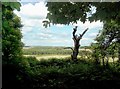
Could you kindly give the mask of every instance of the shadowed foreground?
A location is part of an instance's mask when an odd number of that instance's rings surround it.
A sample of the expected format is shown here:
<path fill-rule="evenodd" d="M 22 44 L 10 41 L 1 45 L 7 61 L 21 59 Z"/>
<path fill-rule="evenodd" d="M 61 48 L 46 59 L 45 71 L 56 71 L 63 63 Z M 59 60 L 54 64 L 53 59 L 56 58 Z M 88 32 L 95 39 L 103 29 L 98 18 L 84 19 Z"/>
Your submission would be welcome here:
<path fill-rule="evenodd" d="M 3 65 L 3 89 L 57 89 L 95 89 L 99 88 L 119 89 L 120 87 L 120 67 L 119 63 L 116 62 L 115 64 L 110 63 L 110 65 L 105 68 L 102 67 L 104 66 L 99 65 L 95 65 L 93 61 L 90 61 L 80 60 L 76 63 L 67 59 L 68 60 L 60 59 L 55 59 L 43 60 L 39 61 L 32 57 L 27 57 L 29 58 L 22 58 L 16 63 L 11 64 Z"/>

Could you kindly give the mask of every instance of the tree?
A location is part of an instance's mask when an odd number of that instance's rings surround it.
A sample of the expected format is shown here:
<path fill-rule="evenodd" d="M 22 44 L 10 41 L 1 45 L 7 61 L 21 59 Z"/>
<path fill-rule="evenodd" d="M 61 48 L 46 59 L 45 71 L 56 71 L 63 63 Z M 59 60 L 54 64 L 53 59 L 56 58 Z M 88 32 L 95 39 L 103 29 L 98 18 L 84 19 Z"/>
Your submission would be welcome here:
<path fill-rule="evenodd" d="M 22 26 L 20 19 L 13 11 L 16 9 L 19 11 L 20 9 L 20 5 L 21 7 L 20 3 L 16 2 L 3 2 L 1 3 L 2 7 L 2 73 L 3 77 L 2 75 L 3 88 L 7 89 L 8 87 L 12 89 L 17 88 L 17 89 L 21 89 L 20 84 L 20 82 L 18 80 L 18 75 L 20 70 L 19 67 L 18 62 L 20 63 L 21 60 L 20 60 L 22 53 L 22 49 L 23 43 L 21 41 L 22 35 L 20 29 Z"/>
<path fill-rule="evenodd" d="M 104 43 L 100 43 L 101 46 L 99 46 L 100 48 L 105 47 L 102 50 L 100 49 L 102 53 L 103 61 L 103 66 L 104 64 L 104 57 L 106 53 L 104 53 L 106 49 L 112 44 L 112 41 L 116 39 L 116 41 L 119 45 L 120 43 L 120 38 L 119 36 L 120 32 L 119 28 L 120 24 L 120 2 L 107 2 L 109 3 L 103 2 L 72 2 L 74 3 L 68 2 L 63 3 L 61 2 L 48 2 L 46 6 L 48 7 L 48 11 L 49 11 L 46 18 L 49 19 L 48 23 L 59 24 L 68 24 L 68 25 L 72 23 L 77 23 L 77 21 L 82 21 L 83 23 L 87 20 L 91 21 L 90 22 L 99 20 L 103 22 L 104 23 L 104 27 L 103 31 L 106 31 L 102 33 L 105 33 L 104 36 L 100 36 L 100 38 L 103 40 L 100 40 Z M 94 7 L 96 8 L 96 12 L 94 13 L 92 13 L 92 9 L 90 9 Z M 119 49 L 118 52 L 119 56 L 118 56 L 120 61 L 120 47 L 117 48 Z M 106 39 L 107 36 L 107 41 L 105 41 Z M 108 30 L 111 29 L 110 31 Z M 117 25 L 117 29 L 116 27 Z M 102 52 L 103 50 L 104 52 Z M 112 25 L 113 24 L 115 25 Z M 104 39 L 104 42 L 103 41 Z"/>
<path fill-rule="evenodd" d="M 99 48 L 99 44 L 97 43 L 92 43 L 91 45 L 92 51 L 93 49 L 92 56 L 95 61 L 96 66 L 97 65 L 100 64 L 100 54 L 101 52 Z"/>
<path fill-rule="evenodd" d="M 106 22 L 106 21 L 108 22 L 112 20 L 117 21 L 115 22 L 120 24 L 120 13 L 119 15 L 120 11 L 120 2 L 107 2 L 109 3 L 103 2 L 76 2 L 72 3 L 68 2 L 63 3 L 61 2 L 47 2 L 47 5 L 46 5 L 48 8 L 49 13 L 48 13 L 46 18 L 49 19 L 50 22 L 54 24 L 63 24 L 78 23 L 76 22 L 80 20 L 80 21 L 85 22 L 87 19 L 92 22 L 93 21 L 95 20 L 96 21 L 98 20 Z M 96 7 L 96 12 L 94 13 L 90 13 L 92 12 L 91 9 L 92 7 Z M 86 15 L 89 13 L 90 16 Z"/>
<path fill-rule="evenodd" d="M 17 59 L 15 58 L 18 57 L 21 55 L 22 51 L 21 48 L 22 50 L 23 43 L 21 41 L 22 35 L 20 29 L 22 26 L 20 19 L 17 15 L 14 14 L 13 10 L 15 9 L 20 10 L 20 3 L 16 2 L 2 2 L 2 55 L 3 63 L 8 63 L 12 62 L 13 59 Z"/>
<path fill-rule="evenodd" d="M 120 34 L 119 36 L 120 32 L 120 25 L 114 21 L 109 22 L 105 23 L 103 29 L 96 38 L 96 40 L 100 45 L 100 47 L 103 51 L 105 56 L 106 55 L 107 55 L 112 53 L 112 57 L 113 57 L 115 53 L 114 53 L 117 49 L 118 51 L 118 57 L 120 62 L 120 51 L 119 53 L 120 47 L 119 48 L 120 42 Z"/>
<path fill-rule="evenodd" d="M 72 60 L 77 61 L 77 56 L 79 52 L 80 43 L 79 45 L 79 43 L 83 36 L 86 32 L 88 29 L 88 28 L 81 34 L 78 35 L 80 36 L 76 35 L 75 34 L 77 30 L 77 25 L 73 30 L 73 35 L 74 45 L 73 54 L 71 55 L 72 59 Z"/>
<path fill-rule="evenodd" d="M 74 29 L 73 27 L 73 33 L 71 34 L 73 34 L 74 48 L 68 47 L 67 47 L 64 49 L 70 48 L 72 50 L 72 54 L 71 57 L 73 61 L 77 61 L 78 59 L 77 58 L 79 51 L 80 44 L 80 40 L 81 40 L 83 36 L 86 32 L 88 29 L 88 28 L 81 34 L 78 35 L 80 36 L 76 35 L 77 27 L 77 25 Z"/>

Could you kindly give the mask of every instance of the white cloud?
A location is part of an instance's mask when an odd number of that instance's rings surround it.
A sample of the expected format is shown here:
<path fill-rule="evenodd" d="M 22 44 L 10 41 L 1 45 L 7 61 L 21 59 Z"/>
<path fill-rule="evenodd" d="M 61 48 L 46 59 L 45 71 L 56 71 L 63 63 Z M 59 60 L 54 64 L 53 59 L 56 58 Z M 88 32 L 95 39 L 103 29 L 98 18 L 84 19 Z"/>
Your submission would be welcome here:
<path fill-rule="evenodd" d="M 38 37 L 42 37 L 42 39 L 48 39 L 54 36 L 52 34 L 44 33 L 37 33 L 36 36 Z"/>
<path fill-rule="evenodd" d="M 66 25 L 58 24 L 55 26 L 60 27 L 64 27 Z"/>
<path fill-rule="evenodd" d="M 77 24 L 73 24 L 74 26 L 78 26 L 78 29 L 83 30 L 85 30 L 87 28 L 91 29 L 96 28 L 102 28 L 103 27 L 103 23 L 99 21 L 94 22 L 96 21 L 89 23 L 91 22 L 87 21 L 84 23 L 80 21 L 78 21 Z"/>
<path fill-rule="evenodd" d="M 33 19 L 44 19 L 46 17 L 47 13 L 47 6 L 46 8 L 44 2 L 38 2 L 40 3 L 35 3 L 35 5 L 34 5 L 30 3 L 23 5 L 22 6 L 20 9 L 21 9 L 20 14 L 21 15 L 28 18 Z"/>
<path fill-rule="evenodd" d="M 98 33 L 92 33 L 88 35 L 90 36 L 88 37 L 92 38 L 96 37 Z"/>
<path fill-rule="evenodd" d="M 40 2 L 34 4 L 34 5 L 30 3 L 23 5 L 20 7 L 20 11 L 19 12 L 15 10 L 14 12 L 19 16 L 20 16 L 22 21 L 24 25 L 32 25 L 33 26 L 37 24 L 38 22 L 40 26 L 41 23 L 42 25 L 42 21 L 46 18 L 47 14 L 48 10 L 47 12 L 47 7 L 46 7 L 44 2 L 42 1 Z"/>
<path fill-rule="evenodd" d="M 43 29 L 43 25 L 42 21 L 46 18 L 47 12 L 47 7 L 45 7 L 45 4 L 43 0 L 34 4 L 29 3 L 25 4 L 22 4 L 21 8 L 20 9 L 22 10 L 18 11 L 15 10 L 14 12 L 20 17 L 21 17 L 21 20 L 23 25 L 22 32 L 24 37 L 24 34 L 28 33 L 29 32 L 30 32 L 35 28 Z"/>
<path fill-rule="evenodd" d="M 55 27 L 47 29 L 49 28 L 43 28 L 43 26 L 42 21 L 45 20 L 47 13 L 47 7 L 45 7 L 45 3 L 42 1 L 32 4 L 30 3 L 24 4 L 22 5 L 21 10 L 20 12 L 16 11 L 14 11 L 17 15 L 21 17 L 22 23 L 24 25 L 22 29 L 23 37 L 22 41 L 27 45 L 60 45 L 69 46 L 73 46 L 74 42 L 73 44 L 72 36 L 72 27 L 71 28 L 69 26 L 69 29 L 71 29 L 71 30 L 66 31 L 64 31 L 68 29 L 68 27 L 65 27 L 65 25 L 61 25 L 61 24 L 54 25 Z M 78 34 L 83 32 L 86 28 L 89 28 L 91 32 L 92 30 L 93 32 L 94 28 L 98 28 L 97 29 L 102 27 L 102 23 L 99 21 L 90 23 L 89 21 L 86 21 L 84 25 L 82 22 L 78 21 L 78 23 L 73 25 L 77 25 L 78 27 Z M 94 33 L 86 34 L 89 32 L 87 31 L 80 43 L 82 44 L 80 45 L 87 45 L 85 44 L 89 45 L 91 41 L 90 40 L 95 37 L 96 33 Z M 62 27 L 65 28 L 62 30 L 58 30 Z"/>
<path fill-rule="evenodd" d="M 83 41 L 87 41 L 91 38 L 84 38 L 80 39 Z"/>
<path fill-rule="evenodd" d="M 32 27 L 23 27 L 22 30 L 23 35 L 27 33 L 32 31 Z"/>

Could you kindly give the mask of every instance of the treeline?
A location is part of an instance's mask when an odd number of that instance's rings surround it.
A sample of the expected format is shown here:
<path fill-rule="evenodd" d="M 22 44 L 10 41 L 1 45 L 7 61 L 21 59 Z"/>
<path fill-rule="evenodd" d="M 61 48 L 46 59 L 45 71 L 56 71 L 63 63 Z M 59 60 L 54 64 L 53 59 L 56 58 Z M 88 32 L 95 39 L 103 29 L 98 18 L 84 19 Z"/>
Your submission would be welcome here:
<path fill-rule="evenodd" d="M 69 56 L 71 54 L 71 50 L 67 50 L 63 48 L 65 47 L 31 47 L 33 48 L 23 49 L 23 54 L 26 55 L 52 55 L 50 54 L 55 55 L 60 55 L 58 54 L 64 55 L 68 54 Z"/>
<path fill-rule="evenodd" d="M 70 58 L 66 59 L 51 59 L 39 61 L 34 57 L 24 57 L 22 53 L 25 51 L 22 52 L 23 43 L 21 41 L 22 35 L 20 29 L 22 26 L 20 19 L 17 15 L 15 15 L 13 11 L 16 10 L 14 9 L 20 10 L 20 3 L 16 2 L 4 2 L 0 3 L 2 6 L 2 58 L 2 83 L 3 89 L 55 89 L 94 89 L 99 88 L 103 89 L 105 88 L 118 89 L 120 88 L 119 83 L 120 85 L 120 62 L 118 61 L 114 63 L 110 63 L 106 62 L 105 64 L 105 57 L 109 56 L 107 54 L 112 55 L 117 52 L 117 57 L 120 58 L 120 48 L 119 44 L 120 42 L 119 35 L 119 31 L 120 25 L 115 23 L 116 24 L 110 23 L 105 25 L 105 27 L 108 26 L 106 30 L 102 30 L 106 32 L 102 32 L 103 35 L 97 38 L 97 44 L 96 42 L 93 46 L 92 45 L 93 49 L 92 55 L 88 54 L 87 50 L 80 52 L 81 55 L 84 55 L 84 57 L 75 62 L 73 60 L 72 62 Z M 65 54 L 64 51 L 65 51 L 67 55 L 68 51 L 71 53 L 70 50 L 66 50 L 62 48 L 52 48 L 54 49 L 49 48 L 45 49 L 45 48 L 38 49 L 40 48 L 38 48 L 33 50 L 33 52 L 41 50 L 43 51 L 43 54 L 50 53 L 52 52 L 53 54 L 57 53 L 57 52 L 61 54 L 61 52 Z M 112 39 L 115 39 L 115 46 L 113 43 Z M 89 60 L 83 60 L 87 55 L 87 59 L 91 59 Z M 109 82 L 106 80 L 112 80 L 116 82 Z M 32 49 L 26 49 L 27 51 L 25 52 L 28 52 Z M 102 58 L 102 63 L 98 61 Z M 118 3 L 116 7 L 120 6 Z M 74 5 L 76 4 L 69 4 L 70 7 L 70 5 Z M 65 4 L 62 3 L 60 6 Z M 81 5 L 77 5 L 76 6 L 80 6 Z M 111 8 L 110 11 L 112 11 Z M 109 65 L 106 64 L 108 63 Z"/>
<path fill-rule="evenodd" d="M 73 52 L 71 50 L 67 49 L 64 48 L 66 47 L 34 47 L 27 49 L 23 49 L 23 54 L 26 55 L 69 55 Z"/>

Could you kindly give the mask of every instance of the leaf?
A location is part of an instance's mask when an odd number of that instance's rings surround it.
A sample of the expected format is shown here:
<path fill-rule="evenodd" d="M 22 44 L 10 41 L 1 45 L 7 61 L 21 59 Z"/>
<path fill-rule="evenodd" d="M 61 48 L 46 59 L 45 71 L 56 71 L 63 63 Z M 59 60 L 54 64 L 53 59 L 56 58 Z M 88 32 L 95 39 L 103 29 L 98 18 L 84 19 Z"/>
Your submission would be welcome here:
<path fill-rule="evenodd" d="M 21 4 L 17 2 L 11 2 L 10 5 L 12 9 L 16 9 L 16 10 L 20 11 L 20 8 Z"/>
<path fill-rule="evenodd" d="M 11 7 L 12 10 L 16 10 L 15 9 L 19 11 L 20 11 L 21 4 L 18 2 L 2 2 L 2 4 L 6 6 L 7 8 L 7 6 Z"/>

